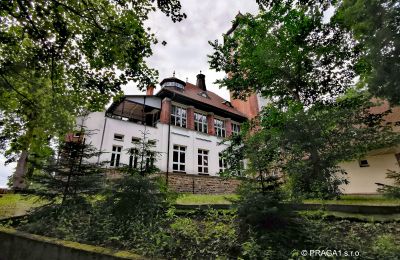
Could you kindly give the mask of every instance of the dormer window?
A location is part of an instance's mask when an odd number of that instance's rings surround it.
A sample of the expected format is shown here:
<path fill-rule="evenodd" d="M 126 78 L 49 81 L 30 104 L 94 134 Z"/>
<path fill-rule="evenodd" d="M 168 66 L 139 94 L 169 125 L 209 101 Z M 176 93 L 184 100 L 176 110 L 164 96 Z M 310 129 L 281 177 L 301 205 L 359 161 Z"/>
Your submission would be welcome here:
<path fill-rule="evenodd" d="M 198 95 L 204 97 L 204 98 L 208 98 L 209 99 L 210 98 L 206 92 L 207 91 L 203 91 L 203 92 L 198 93 Z"/>
<path fill-rule="evenodd" d="M 179 89 L 183 89 L 182 90 L 184 89 L 184 85 L 177 82 L 166 82 L 161 86 L 164 87 L 175 87 Z"/>
<path fill-rule="evenodd" d="M 167 78 L 163 80 L 162 81 L 160 84 L 163 88 L 166 87 L 171 87 L 175 88 L 179 90 L 184 90 L 186 83 L 183 81 L 174 77 L 170 77 L 172 78 Z"/>
<path fill-rule="evenodd" d="M 225 105 L 230 106 L 228 107 L 233 107 L 231 103 L 232 102 L 226 101 L 221 102 Z"/>

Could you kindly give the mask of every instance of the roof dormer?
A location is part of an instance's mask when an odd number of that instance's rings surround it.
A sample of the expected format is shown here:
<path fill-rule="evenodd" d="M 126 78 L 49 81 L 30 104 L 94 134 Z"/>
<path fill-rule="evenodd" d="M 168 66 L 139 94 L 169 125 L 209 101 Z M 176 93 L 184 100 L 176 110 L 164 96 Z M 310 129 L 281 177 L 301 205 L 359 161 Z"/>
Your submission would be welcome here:
<path fill-rule="evenodd" d="M 160 84 L 162 88 L 167 87 L 173 87 L 179 90 L 183 91 L 186 85 L 187 84 L 183 81 L 179 79 L 174 76 L 172 77 L 163 79 Z"/>

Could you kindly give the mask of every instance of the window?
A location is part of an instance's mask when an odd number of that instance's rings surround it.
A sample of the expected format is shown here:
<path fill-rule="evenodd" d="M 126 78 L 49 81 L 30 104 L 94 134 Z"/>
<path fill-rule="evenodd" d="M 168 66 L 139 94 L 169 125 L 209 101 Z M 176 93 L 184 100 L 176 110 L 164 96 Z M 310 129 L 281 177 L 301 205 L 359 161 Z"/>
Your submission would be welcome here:
<path fill-rule="evenodd" d="M 136 137 L 132 137 L 131 142 L 135 144 L 141 143 L 140 142 L 140 138 Z"/>
<path fill-rule="evenodd" d="M 147 152 L 146 161 L 146 169 L 150 169 L 148 168 L 152 167 L 150 168 L 154 167 L 155 155 L 155 153 L 151 151 L 149 151 Z"/>
<path fill-rule="evenodd" d="M 364 159 L 360 159 L 359 162 L 359 166 L 362 167 L 369 167 L 369 165 L 368 160 Z"/>
<path fill-rule="evenodd" d="M 114 134 L 114 140 L 119 141 L 123 141 L 124 137 L 124 135 L 118 134 Z"/>
<path fill-rule="evenodd" d="M 137 169 L 138 167 L 138 156 L 139 158 L 138 150 L 134 148 L 131 148 L 129 152 L 130 157 L 129 158 L 129 168 L 133 168 Z"/>
<path fill-rule="evenodd" d="M 233 123 L 231 124 L 232 128 L 232 133 L 237 134 L 239 134 L 240 130 L 240 124 L 236 123 Z"/>
<path fill-rule="evenodd" d="M 120 157 L 122 149 L 122 147 L 120 146 L 112 146 L 112 150 L 111 157 L 110 166 L 113 166 L 118 167 L 120 164 Z"/>
<path fill-rule="evenodd" d="M 219 173 L 220 173 L 224 172 L 227 168 L 227 162 L 225 158 L 224 158 L 222 153 L 219 153 Z"/>
<path fill-rule="evenodd" d="M 195 111 L 194 116 L 194 122 L 195 130 L 201 132 L 206 133 L 208 132 L 207 125 L 207 119 L 206 115 L 200 113 L 196 113 Z"/>
<path fill-rule="evenodd" d="M 206 150 L 198 149 L 198 173 L 201 174 L 208 174 L 208 151 Z"/>
<path fill-rule="evenodd" d="M 214 119 L 214 123 L 215 131 L 216 136 L 220 137 L 224 137 L 226 136 L 225 133 L 225 126 L 224 121 L 223 121 L 219 119 Z"/>
<path fill-rule="evenodd" d="M 148 145 L 153 146 L 155 146 L 157 141 L 155 140 L 148 140 Z"/>
<path fill-rule="evenodd" d="M 172 106 L 171 117 L 171 124 L 182 127 L 186 127 L 186 109 L 181 107 L 176 106 Z"/>
<path fill-rule="evenodd" d="M 173 171 L 176 172 L 185 172 L 185 157 L 186 147 L 177 145 L 174 145 L 173 148 Z"/>

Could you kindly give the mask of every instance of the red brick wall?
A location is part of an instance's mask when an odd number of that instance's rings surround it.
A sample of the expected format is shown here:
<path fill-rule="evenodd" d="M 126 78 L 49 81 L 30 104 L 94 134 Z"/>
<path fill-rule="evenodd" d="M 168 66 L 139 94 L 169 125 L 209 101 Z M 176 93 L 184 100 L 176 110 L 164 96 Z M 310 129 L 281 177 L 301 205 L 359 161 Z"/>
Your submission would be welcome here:
<path fill-rule="evenodd" d="M 207 116 L 208 132 L 208 134 L 213 135 L 215 135 L 214 120 L 214 113 L 209 113 Z"/>
<path fill-rule="evenodd" d="M 187 106 L 187 128 L 189 129 L 194 130 L 194 108 L 193 106 L 189 106 L 188 108 Z"/>
<path fill-rule="evenodd" d="M 247 100 L 234 99 L 231 93 L 231 98 L 230 96 L 232 106 L 244 114 L 249 118 L 251 119 L 258 115 L 259 111 L 258 107 L 258 102 L 257 95 L 255 94 L 251 94 L 247 99 Z"/>
<path fill-rule="evenodd" d="M 171 110 L 171 100 L 168 98 L 164 98 L 162 101 L 161 111 L 160 118 L 160 122 L 165 124 L 169 124 L 170 120 Z"/>
<path fill-rule="evenodd" d="M 230 137 L 232 133 L 232 124 L 231 124 L 232 122 L 230 118 L 226 118 L 228 119 L 225 119 L 225 125 L 226 137 Z"/>

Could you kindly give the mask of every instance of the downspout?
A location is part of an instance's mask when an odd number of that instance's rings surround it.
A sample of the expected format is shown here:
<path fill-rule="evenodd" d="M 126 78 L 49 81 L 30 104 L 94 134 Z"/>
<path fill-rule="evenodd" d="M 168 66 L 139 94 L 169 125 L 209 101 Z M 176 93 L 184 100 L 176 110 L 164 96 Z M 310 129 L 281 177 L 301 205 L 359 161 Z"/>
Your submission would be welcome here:
<path fill-rule="evenodd" d="M 170 147 L 171 129 L 171 111 L 169 111 L 169 115 L 168 132 L 168 136 L 167 153 L 167 164 L 166 181 L 166 185 L 168 188 L 169 178 L 169 169 L 170 151 Z M 175 93 L 173 93 L 173 96 L 171 98 L 171 104 L 170 104 L 172 107 L 172 103 L 174 96 L 175 98 Z"/>
<path fill-rule="evenodd" d="M 143 164 L 144 162 L 145 144 L 145 141 L 147 133 L 146 130 L 147 132 L 146 116 L 145 112 L 146 100 L 146 96 L 144 96 L 143 107 L 143 114 L 142 119 L 144 126 L 144 131 L 142 143 L 141 159 L 140 172 L 141 175 L 144 176 Z"/>
<path fill-rule="evenodd" d="M 98 156 L 97 164 L 99 164 L 100 160 L 100 158 L 102 150 L 103 143 L 105 132 L 107 120 L 107 115 L 105 115 L 105 117 L 103 129 L 101 141 L 100 148 L 100 152 Z"/>

